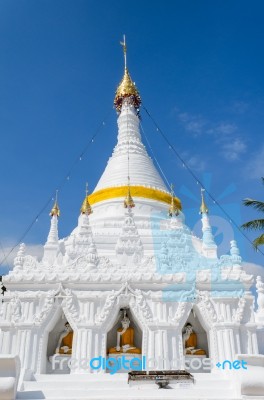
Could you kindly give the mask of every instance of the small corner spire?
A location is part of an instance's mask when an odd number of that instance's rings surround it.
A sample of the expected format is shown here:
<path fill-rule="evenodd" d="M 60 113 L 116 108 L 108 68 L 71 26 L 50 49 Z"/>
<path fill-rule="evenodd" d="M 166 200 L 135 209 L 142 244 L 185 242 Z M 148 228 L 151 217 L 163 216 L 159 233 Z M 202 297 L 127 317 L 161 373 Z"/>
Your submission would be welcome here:
<path fill-rule="evenodd" d="M 179 211 L 176 204 L 175 200 L 174 191 L 174 187 L 172 183 L 170 187 L 171 189 L 171 202 L 168 212 L 168 216 L 171 217 L 174 215 L 177 216 L 179 215 Z"/>
<path fill-rule="evenodd" d="M 130 209 L 136 206 L 135 205 L 135 204 L 131 195 L 130 188 L 130 177 L 128 177 L 128 188 L 127 195 L 124 200 L 124 208 L 128 208 Z"/>
<path fill-rule="evenodd" d="M 81 209 L 80 208 L 81 214 L 83 214 L 89 215 L 93 212 L 89 202 L 88 195 L 88 184 L 86 181 L 85 197 L 84 201 L 83 201 Z"/>
<path fill-rule="evenodd" d="M 198 213 L 203 214 L 208 214 L 209 212 L 208 208 L 205 202 L 204 195 L 205 189 L 203 188 L 201 188 L 201 203 L 200 212 Z"/>
<path fill-rule="evenodd" d="M 58 190 L 56 190 L 55 201 L 53 206 L 49 215 L 52 217 L 54 216 L 59 217 L 60 215 L 60 210 L 58 204 Z"/>

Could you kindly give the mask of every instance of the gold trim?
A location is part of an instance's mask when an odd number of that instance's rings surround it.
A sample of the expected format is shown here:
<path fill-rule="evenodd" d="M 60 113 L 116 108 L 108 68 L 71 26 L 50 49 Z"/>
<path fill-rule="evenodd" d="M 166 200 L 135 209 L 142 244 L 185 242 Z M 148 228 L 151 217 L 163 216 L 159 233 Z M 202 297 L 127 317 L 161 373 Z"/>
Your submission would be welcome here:
<path fill-rule="evenodd" d="M 208 214 L 209 212 L 208 208 L 205 202 L 204 195 L 205 188 L 204 190 L 202 187 L 201 192 L 201 198 L 202 198 L 200 210 L 200 214 L 206 214 L 204 213 Z"/>
<path fill-rule="evenodd" d="M 130 186 L 130 192 L 132 197 L 139 197 L 146 198 L 163 202 L 167 204 L 171 204 L 171 194 L 155 189 L 142 186 Z M 123 197 L 127 196 L 127 186 L 123 186 L 119 187 L 111 187 L 99 190 L 93 193 L 88 196 L 89 203 L 92 205 L 96 203 L 114 198 Z M 177 208 L 181 210 L 182 208 L 180 200 L 176 197 L 174 197 Z"/>
<path fill-rule="evenodd" d="M 49 215 L 53 217 L 54 216 L 55 216 L 59 217 L 60 215 L 60 210 L 57 202 L 56 200 L 53 206 Z"/>
<path fill-rule="evenodd" d="M 123 77 L 118 87 L 117 88 L 114 100 L 114 104 L 117 110 L 121 111 L 122 106 L 124 98 L 130 98 L 131 104 L 132 104 L 137 108 L 141 105 L 141 100 L 140 95 L 137 88 L 135 84 L 132 80 L 127 68 L 125 68 L 124 76 Z"/>

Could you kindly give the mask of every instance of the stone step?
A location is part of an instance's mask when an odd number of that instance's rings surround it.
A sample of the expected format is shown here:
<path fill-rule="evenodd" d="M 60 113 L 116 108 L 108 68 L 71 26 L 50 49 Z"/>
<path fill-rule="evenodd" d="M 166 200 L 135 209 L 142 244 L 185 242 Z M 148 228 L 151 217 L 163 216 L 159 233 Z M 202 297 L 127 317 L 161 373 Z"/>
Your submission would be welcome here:
<path fill-rule="evenodd" d="M 87 373 L 83 373 L 81 374 L 35 374 L 34 377 L 35 381 L 42 382 L 52 382 L 55 380 L 58 382 L 72 381 L 77 382 L 86 381 L 99 381 L 110 382 L 114 381 L 118 382 L 123 381 L 127 381 L 127 374 L 125 373 L 119 373 L 111 375 L 110 373 L 93 373 L 95 374 Z"/>
<path fill-rule="evenodd" d="M 35 375 L 34 380 L 30 381 L 24 381 L 24 391 L 20 391 L 17 395 L 17 400 L 38 400 L 42 399 L 55 400 L 115 400 L 119 399 L 134 400 L 155 400 L 176 399 L 188 399 L 225 400 L 234 399 L 234 390 L 231 379 L 228 380 L 219 374 L 193 374 L 195 379 L 195 385 L 184 388 L 171 384 L 171 389 L 159 389 L 155 383 L 145 382 L 133 382 L 133 386 L 127 385 L 127 374 L 84 374 L 54 375 L 45 374 Z"/>
<path fill-rule="evenodd" d="M 35 376 L 33 381 L 25 381 L 24 386 L 25 390 L 32 390 L 32 389 L 36 383 L 40 388 L 45 382 L 45 387 L 50 385 L 58 387 L 60 385 L 64 387 L 72 386 L 74 384 L 79 387 L 80 384 L 89 385 L 90 388 L 94 384 L 98 387 L 98 383 L 108 387 L 116 387 L 117 383 L 119 387 L 129 387 L 127 384 L 127 374 L 116 374 L 112 375 L 108 374 L 78 374 L 60 375 L 40 374 Z M 224 388 L 232 388 L 232 380 L 225 377 L 220 374 L 210 374 L 199 373 L 193 374 L 195 381 L 195 387 L 212 387 L 221 389 Z M 151 385 L 151 382 L 145 383 L 144 381 L 144 385 Z M 138 382 L 139 386 L 142 382 Z M 135 386 L 138 383 L 134 383 Z"/>
<path fill-rule="evenodd" d="M 93 380 L 95 381 L 87 381 L 89 382 L 81 381 L 72 381 L 60 382 L 62 381 L 36 382 L 32 381 L 24 382 L 24 390 L 27 391 L 35 390 L 58 389 L 58 388 L 65 389 L 70 389 L 74 386 L 79 390 L 88 390 L 92 389 L 96 390 L 99 386 L 104 385 L 104 387 L 110 390 L 115 389 L 118 385 L 118 389 L 125 389 L 130 388 L 126 381 L 119 382 L 115 381 L 109 382 L 103 384 L 102 382 Z"/>
<path fill-rule="evenodd" d="M 115 390 L 103 389 L 81 390 L 73 388 L 69 390 L 47 389 L 45 390 L 18 392 L 16 400 L 38 400 L 42 399 L 55 400 L 115 400 L 119 399 L 134 400 L 167 400 L 178 398 L 176 399 L 205 400 L 238 400 L 230 390 L 222 389 L 221 391 L 213 389 L 183 389 L 179 388 L 174 390 L 164 389 L 134 390 L 127 390 L 116 388 Z"/>
<path fill-rule="evenodd" d="M 128 385 L 127 380 L 119 381 L 116 380 L 105 382 L 99 380 L 75 381 L 59 381 L 56 380 L 52 381 L 30 381 L 24 382 L 24 391 L 50 389 L 56 388 L 71 389 L 73 386 L 79 389 L 96 389 L 100 386 L 104 385 L 104 388 L 111 389 L 115 389 L 118 385 L 118 389 L 132 389 L 136 388 L 145 389 L 145 388 L 150 389 L 155 385 L 155 382 L 133 382 L 132 386 Z M 215 390 L 232 389 L 232 382 L 225 380 L 207 380 L 209 381 L 195 379 L 194 387 L 198 389 L 203 388 L 212 388 Z M 169 386 L 176 387 L 173 383 Z"/>

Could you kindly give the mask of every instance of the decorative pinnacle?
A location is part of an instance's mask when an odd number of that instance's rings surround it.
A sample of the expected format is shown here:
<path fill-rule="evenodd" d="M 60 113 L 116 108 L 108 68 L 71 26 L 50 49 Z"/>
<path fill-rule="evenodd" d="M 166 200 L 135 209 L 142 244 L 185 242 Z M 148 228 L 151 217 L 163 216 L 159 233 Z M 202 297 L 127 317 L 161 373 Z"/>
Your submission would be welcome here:
<path fill-rule="evenodd" d="M 81 210 L 80 208 L 81 214 L 83 214 L 89 215 L 93 212 L 89 202 L 88 195 L 88 183 L 86 183 L 85 198 L 82 205 Z"/>
<path fill-rule="evenodd" d="M 134 82 L 132 80 L 128 71 L 127 64 L 127 48 L 125 38 L 125 34 L 124 37 L 123 42 L 120 42 L 123 48 L 124 56 L 124 60 L 125 68 L 124 75 L 116 91 L 114 102 L 115 107 L 118 112 L 121 112 L 122 106 L 124 99 L 125 99 L 138 110 L 141 103 L 141 99 L 138 91 L 136 87 Z"/>
<path fill-rule="evenodd" d="M 173 191 L 174 187 L 172 183 L 171 185 L 171 205 L 170 205 L 168 213 L 169 217 L 172 217 L 173 215 L 177 216 L 179 215 L 179 211 L 176 204 L 174 196 L 174 189 Z"/>
<path fill-rule="evenodd" d="M 58 190 L 56 190 L 55 201 L 52 209 L 51 210 L 50 214 L 48 214 L 52 217 L 55 216 L 59 217 L 60 215 L 60 210 L 58 204 Z"/>
<path fill-rule="evenodd" d="M 203 188 L 201 188 L 201 196 L 202 200 L 200 210 L 200 212 L 198 213 L 203 214 L 208 214 L 209 211 L 204 199 L 204 195 L 205 189 Z"/>
<path fill-rule="evenodd" d="M 126 53 L 127 55 L 126 39 L 125 35 L 123 35 L 123 42 L 120 41 L 121 46 L 123 47 L 124 56 L 124 60 L 125 70 L 127 67 L 127 58 Z"/>
<path fill-rule="evenodd" d="M 130 179 L 128 176 L 128 190 L 127 195 L 124 200 L 124 208 L 130 208 L 130 209 L 136 206 L 135 205 L 135 204 L 131 195 L 130 190 Z"/>

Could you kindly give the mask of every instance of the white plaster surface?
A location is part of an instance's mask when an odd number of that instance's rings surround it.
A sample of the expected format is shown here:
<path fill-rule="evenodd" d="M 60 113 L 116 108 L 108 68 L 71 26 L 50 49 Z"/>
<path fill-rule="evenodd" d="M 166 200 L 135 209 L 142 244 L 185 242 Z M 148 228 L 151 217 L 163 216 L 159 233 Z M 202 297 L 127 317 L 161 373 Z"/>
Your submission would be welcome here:
<path fill-rule="evenodd" d="M 257 284 L 257 307 L 254 311 L 254 297 L 250 291 L 255 284 L 254 277 L 244 271 L 236 241 L 231 241 L 230 254 L 219 254 L 213 238 L 209 216 L 201 216 L 201 238 L 195 237 L 185 223 L 184 215 L 181 211 L 177 217 L 168 218 L 168 204 L 149 199 L 135 198 L 136 207 L 129 213 L 123 206 L 123 198 L 106 200 L 95 204 L 91 215 L 80 215 L 76 226 L 67 237 L 59 239 L 59 224 L 57 218 L 51 217 L 51 225 L 41 261 L 27 253 L 27 247 L 22 244 L 14 261 L 14 269 L 2 280 L 8 289 L 0 305 L 0 354 L 18 354 L 21 364 L 23 383 L 18 394 L 17 399 L 84 399 L 88 397 L 92 399 L 163 399 L 167 398 L 198 399 L 240 399 L 238 375 L 219 372 L 215 364 L 226 359 L 234 360 L 237 354 L 257 356 L 263 349 L 263 295 L 264 285 L 260 277 Z M 159 390 L 151 385 L 144 385 L 138 389 L 128 387 L 125 374 L 95 373 L 91 368 L 87 370 L 80 365 L 70 372 L 67 368 L 59 375 L 50 370 L 49 358 L 55 350 L 58 337 L 67 319 L 74 331 L 72 357 L 90 359 L 98 356 L 107 357 L 107 349 L 115 344 L 116 330 L 120 323 L 121 311 L 124 307 L 128 309 L 128 314 L 135 332 L 135 346 L 142 348 L 142 355 L 159 360 L 155 369 L 171 369 L 172 361 L 177 359 L 177 368 L 184 368 L 184 352 L 182 334 L 185 322 L 191 322 L 198 338 L 198 347 L 204 349 L 212 361 L 212 372 L 195 374 L 196 382 L 193 388 L 174 387 L 174 390 Z M 127 155 L 129 147 L 131 185 L 144 185 L 166 191 L 166 187 L 146 152 L 141 140 L 138 128 L 139 120 L 133 109 L 125 106 L 119 118 L 118 143 L 102 177 L 95 190 L 117 185 L 127 185 Z M 263 367 L 251 365 L 261 373 L 253 374 L 258 390 L 262 390 L 260 379 Z M 242 383 L 244 392 L 250 391 L 251 384 Z"/>
<path fill-rule="evenodd" d="M 20 371 L 20 361 L 18 356 L 5 354 L 0 354 L 0 400 L 15 400 L 16 396 L 17 389 Z"/>

